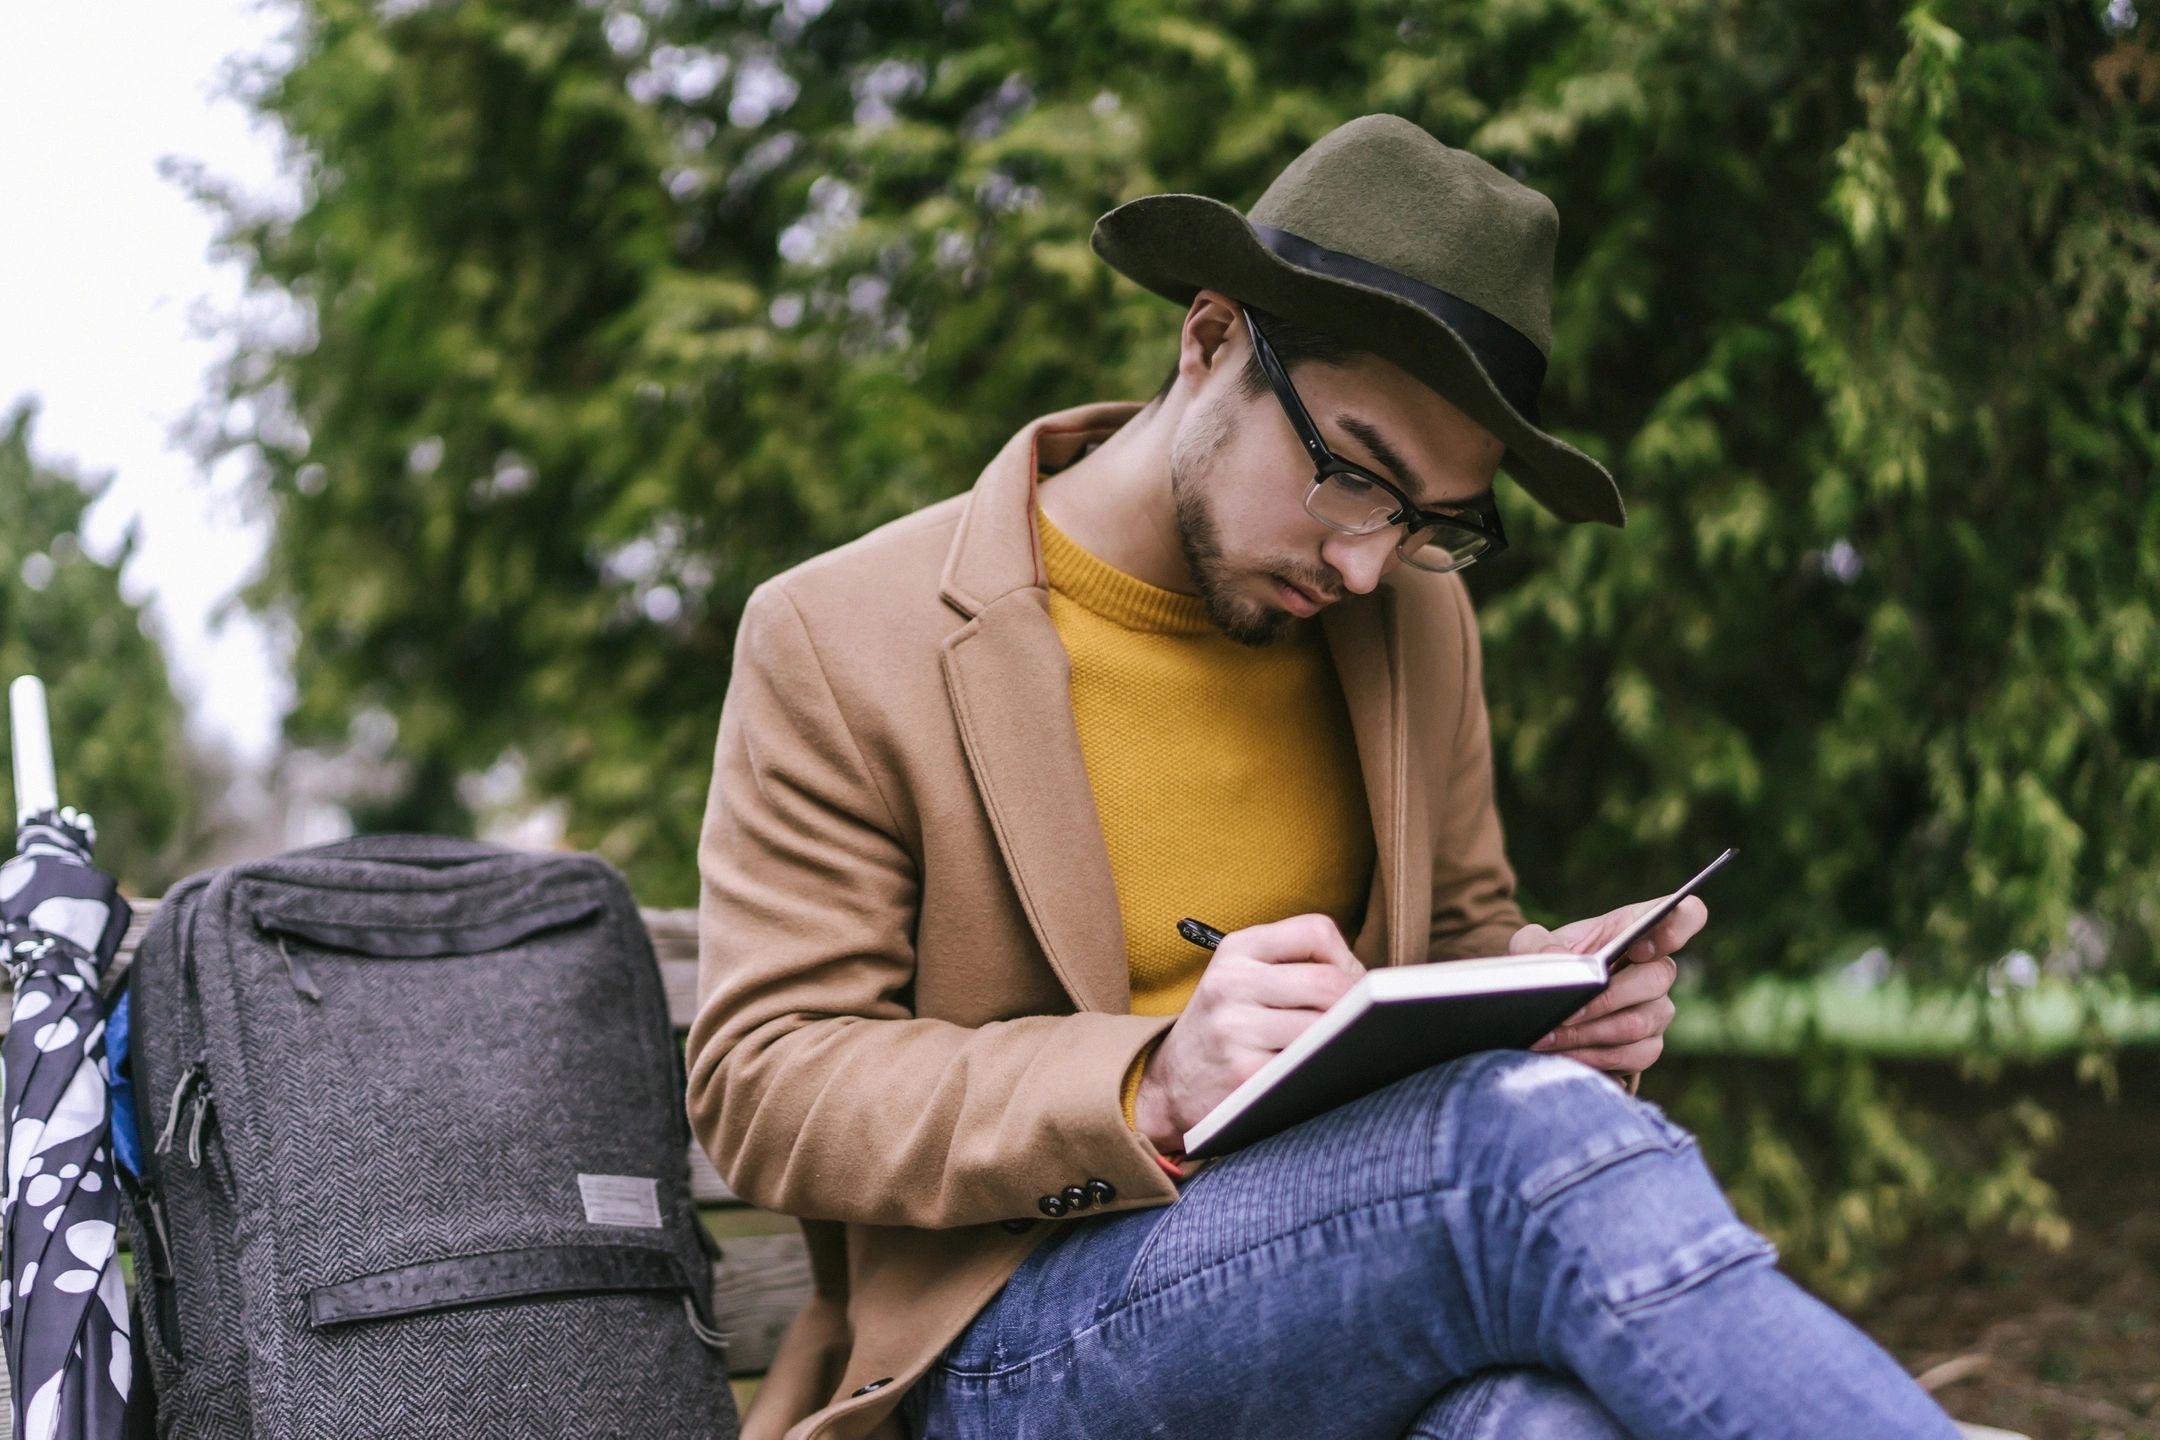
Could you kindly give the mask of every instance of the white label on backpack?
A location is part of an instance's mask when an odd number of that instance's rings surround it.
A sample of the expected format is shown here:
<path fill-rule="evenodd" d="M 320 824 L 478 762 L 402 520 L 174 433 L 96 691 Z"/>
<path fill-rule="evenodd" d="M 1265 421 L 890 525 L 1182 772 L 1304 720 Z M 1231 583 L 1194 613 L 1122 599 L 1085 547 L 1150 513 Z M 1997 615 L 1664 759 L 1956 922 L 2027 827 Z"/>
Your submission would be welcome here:
<path fill-rule="evenodd" d="M 656 1228 L 662 1227 L 655 1179 L 629 1176 L 579 1173 L 577 1179 L 587 1221 L 594 1224 Z"/>

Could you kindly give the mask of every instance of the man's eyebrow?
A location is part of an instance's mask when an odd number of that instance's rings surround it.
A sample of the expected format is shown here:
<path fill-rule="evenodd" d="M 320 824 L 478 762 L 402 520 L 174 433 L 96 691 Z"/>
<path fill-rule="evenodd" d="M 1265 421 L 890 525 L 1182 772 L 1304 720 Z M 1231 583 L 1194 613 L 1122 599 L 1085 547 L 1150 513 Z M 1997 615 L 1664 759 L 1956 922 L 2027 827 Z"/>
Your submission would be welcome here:
<path fill-rule="evenodd" d="M 1356 415 L 1338 413 L 1335 420 L 1341 428 L 1366 447 L 1392 474 L 1404 490 L 1420 506 L 1435 505 L 1439 506 L 1460 505 L 1490 492 L 1481 490 L 1478 495 L 1446 498 L 1431 502 L 1418 497 L 1427 490 L 1422 480 L 1378 428 Z"/>

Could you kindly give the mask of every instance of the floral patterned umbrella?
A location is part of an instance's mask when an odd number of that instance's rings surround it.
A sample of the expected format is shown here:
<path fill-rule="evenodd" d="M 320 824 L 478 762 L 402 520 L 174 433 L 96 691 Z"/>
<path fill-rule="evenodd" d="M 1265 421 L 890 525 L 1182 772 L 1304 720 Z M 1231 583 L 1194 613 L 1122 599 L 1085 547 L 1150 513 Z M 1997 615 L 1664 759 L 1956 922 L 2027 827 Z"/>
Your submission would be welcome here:
<path fill-rule="evenodd" d="M 12 1017 L 0 1051 L 4 1096 L 6 1187 L 0 1202 L 0 1328 L 12 1382 L 14 1435 L 20 1440 L 116 1440 L 124 1431 L 131 1375 L 127 1297 L 116 1251 L 118 1199 L 112 1168 L 101 982 L 132 917 L 112 878 L 91 865 L 96 829 L 89 815 L 47 804 L 19 818 L 16 856 L 0 867 L 0 951 L 13 981 Z M 24 733 L 44 727 L 43 691 L 26 707 L 20 681 L 13 690 L 18 806 L 44 786 L 23 783 L 23 756 L 49 755 L 49 739 Z"/>

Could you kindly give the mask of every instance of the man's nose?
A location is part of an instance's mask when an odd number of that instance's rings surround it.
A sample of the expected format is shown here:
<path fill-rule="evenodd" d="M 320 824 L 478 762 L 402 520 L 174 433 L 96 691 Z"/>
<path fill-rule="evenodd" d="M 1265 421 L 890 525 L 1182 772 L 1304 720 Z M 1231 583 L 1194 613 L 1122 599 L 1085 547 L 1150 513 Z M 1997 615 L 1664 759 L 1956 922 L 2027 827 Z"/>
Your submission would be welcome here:
<path fill-rule="evenodd" d="M 1373 534 L 1358 536 L 1336 533 L 1322 548 L 1322 559 L 1340 575 L 1346 590 L 1361 595 L 1373 590 L 1398 559 L 1396 548 L 1400 533 L 1396 527 L 1389 527 Z"/>

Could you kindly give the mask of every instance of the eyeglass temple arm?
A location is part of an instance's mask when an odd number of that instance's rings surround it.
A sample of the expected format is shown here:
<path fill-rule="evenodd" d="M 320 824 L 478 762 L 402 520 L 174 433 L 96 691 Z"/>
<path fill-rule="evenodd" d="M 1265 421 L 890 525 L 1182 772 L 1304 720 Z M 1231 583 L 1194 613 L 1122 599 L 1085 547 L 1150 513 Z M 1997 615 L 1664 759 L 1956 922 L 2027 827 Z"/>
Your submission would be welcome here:
<path fill-rule="evenodd" d="M 1288 413 L 1301 443 L 1316 463 L 1326 463 L 1334 458 L 1288 378 L 1287 373 L 1247 307 L 1241 303 L 1239 309 L 1251 334 L 1256 355 Z"/>

